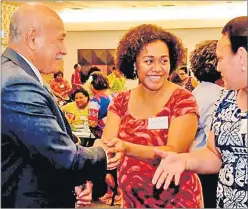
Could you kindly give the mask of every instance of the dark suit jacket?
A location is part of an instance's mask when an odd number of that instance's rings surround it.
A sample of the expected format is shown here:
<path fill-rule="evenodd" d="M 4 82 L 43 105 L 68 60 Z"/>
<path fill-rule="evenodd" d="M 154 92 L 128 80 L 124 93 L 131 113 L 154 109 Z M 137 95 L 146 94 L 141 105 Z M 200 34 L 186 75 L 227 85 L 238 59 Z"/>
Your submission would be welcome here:
<path fill-rule="evenodd" d="M 75 186 L 84 183 L 85 180 L 93 180 L 96 178 L 105 178 L 106 162 L 106 155 L 104 151 L 101 147 L 93 148 L 85 148 L 74 144 L 71 138 L 71 131 L 68 124 L 59 108 L 54 100 L 52 95 L 42 86 L 37 77 L 25 60 L 17 54 L 14 50 L 7 48 L 2 56 L 1 88 L 2 104 L 2 126 L 1 130 L 2 140 L 1 147 L 2 155 L 1 159 L 2 177 L 2 207 L 17 207 L 21 208 L 32 207 L 74 207 L 75 199 L 73 192 Z"/>

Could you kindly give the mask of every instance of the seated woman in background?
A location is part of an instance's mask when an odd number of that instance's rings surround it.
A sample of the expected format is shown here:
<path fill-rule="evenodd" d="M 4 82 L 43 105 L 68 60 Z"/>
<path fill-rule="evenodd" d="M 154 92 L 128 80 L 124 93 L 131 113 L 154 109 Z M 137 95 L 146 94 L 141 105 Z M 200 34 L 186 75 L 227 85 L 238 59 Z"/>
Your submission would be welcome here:
<path fill-rule="evenodd" d="M 181 80 L 181 81 L 180 85 L 186 89 L 192 92 L 197 85 L 198 85 L 198 81 L 193 77 L 190 76 L 188 71 L 187 67 L 183 66 L 185 67 L 181 67 L 178 71 L 178 74 Z"/>
<path fill-rule="evenodd" d="M 176 207 L 201 208 L 203 203 L 200 182 L 196 174 L 189 172 L 182 173 L 182 180 L 180 186 L 176 187 L 172 184 L 167 191 L 160 190 L 156 190 L 152 184 L 152 179 L 159 162 L 157 161 L 153 151 L 155 147 L 161 150 L 173 151 L 179 153 L 188 151 L 193 141 L 197 129 L 198 119 L 198 111 L 195 99 L 191 93 L 183 88 L 168 81 L 168 77 L 182 61 L 184 53 L 182 43 L 177 37 L 158 26 L 145 24 L 130 29 L 119 42 L 116 52 L 116 65 L 126 77 L 133 78 L 137 74 L 140 82 L 139 86 L 131 90 L 119 93 L 113 100 L 109 108 L 106 125 L 103 134 L 102 141 L 117 154 L 110 161 L 120 160 L 118 180 L 120 186 L 123 192 L 123 208 L 165 208 Z M 120 159 L 122 154 L 124 154 L 124 158 Z"/>
<path fill-rule="evenodd" d="M 57 98 L 58 103 L 60 103 L 60 101 L 64 101 L 69 99 L 69 94 L 72 90 L 71 86 L 70 86 L 68 81 L 66 81 L 63 77 L 63 72 L 60 71 L 54 74 L 54 79 L 55 80 L 51 81 L 50 86 L 54 94 Z"/>
<path fill-rule="evenodd" d="M 74 102 L 69 103 L 61 107 L 62 111 L 64 112 L 66 117 L 68 121 L 71 126 L 72 130 L 75 130 L 77 126 L 78 128 L 79 126 L 83 127 L 84 123 L 88 121 L 88 104 L 90 99 L 87 91 L 83 89 L 77 89 L 72 95 L 72 100 L 73 98 Z"/>
<path fill-rule="evenodd" d="M 93 72 L 90 76 L 88 80 L 90 84 L 89 88 L 93 95 L 93 97 L 90 101 L 89 106 L 89 118 L 88 116 L 90 130 L 94 134 L 96 138 L 101 138 L 103 130 L 105 126 L 107 113 L 108 111 L 108 107 L 114 95 L 109 89 L 109 85 L 108 80 L 102 73 L 98 72 Z M 115 204 L 119 204 L 121 192 L 118 188 L 117 183 L 117 170 L 115 169 L 108 172 L 106 176 L 106 182 L 108 186 L 108 190 L 106 194 L 100 200 L 107 202 L 105 203 L 111 205 Z M 111 198 L 111 197 L 113 197 L 113 202 Z"/>

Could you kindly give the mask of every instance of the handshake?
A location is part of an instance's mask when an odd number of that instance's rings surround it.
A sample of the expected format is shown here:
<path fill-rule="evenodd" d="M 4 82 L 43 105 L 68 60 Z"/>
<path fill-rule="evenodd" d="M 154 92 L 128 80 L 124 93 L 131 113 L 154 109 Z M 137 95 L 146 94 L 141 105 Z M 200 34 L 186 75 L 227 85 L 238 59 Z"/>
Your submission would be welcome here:
<path fill-rule="evenodd" d="M 117 138 L 113 138 L 109 139 L 96 139 L 94 143 L 94 147 L 99 146 L 101 146 L 105 151 L 107 155 L 107 170 L 111 170 L 115 169 L 119 165 L 121 160 L 124 155 L 126 150 L 126 146 L 125 142 Z"/>

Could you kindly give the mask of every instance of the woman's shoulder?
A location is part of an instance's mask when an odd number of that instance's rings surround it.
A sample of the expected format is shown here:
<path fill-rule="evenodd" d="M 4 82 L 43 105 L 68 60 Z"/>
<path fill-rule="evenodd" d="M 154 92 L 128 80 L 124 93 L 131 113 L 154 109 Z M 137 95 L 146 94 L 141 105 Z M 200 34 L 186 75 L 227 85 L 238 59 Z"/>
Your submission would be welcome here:
<path fill-rule="evenodd" d="M 195 105 L 197 104 L 196 100 L 194 96 L 191 92 L 184 88 L 175 84 L 174 84 L 175 86 L 168 103 L 169 104 L 173 105 L 172 106 L 176 105 L 177 106 L 181 104 L 184 106 L 192 106 L 194 103 Z"/>

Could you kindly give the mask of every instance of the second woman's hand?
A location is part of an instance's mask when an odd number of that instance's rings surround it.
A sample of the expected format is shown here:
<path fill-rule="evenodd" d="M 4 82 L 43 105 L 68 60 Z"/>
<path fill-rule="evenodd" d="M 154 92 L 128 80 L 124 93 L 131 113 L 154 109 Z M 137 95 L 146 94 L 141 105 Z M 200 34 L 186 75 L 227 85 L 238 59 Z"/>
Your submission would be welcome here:
<path fill-rule="evenodd" d="M 156 149 L 154 151 L 155 155 L 160 157 L 162 158 L 160 163 L 153 177 L 152 182 L 156 187 L 158 190 L 164 183 L 163 187 L 165 191 L 169 186 L 173 178 L 175 182 L 175 186 L 179 184 L 181 174 L 186 170 L 186 159 L 180 154 L 178 154 L 174 152 L 167 152 Z"/>

